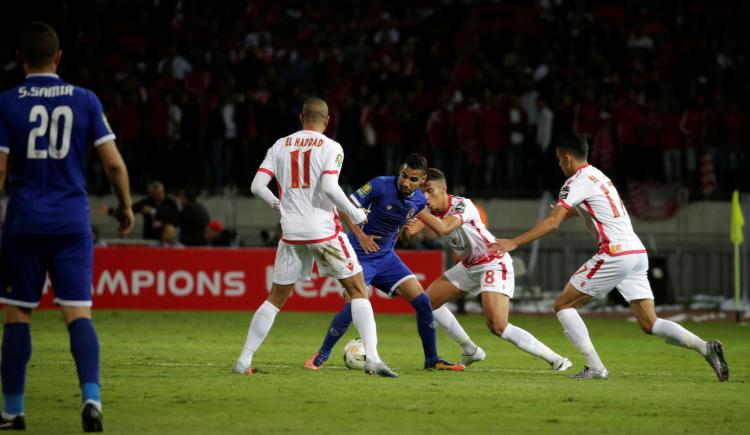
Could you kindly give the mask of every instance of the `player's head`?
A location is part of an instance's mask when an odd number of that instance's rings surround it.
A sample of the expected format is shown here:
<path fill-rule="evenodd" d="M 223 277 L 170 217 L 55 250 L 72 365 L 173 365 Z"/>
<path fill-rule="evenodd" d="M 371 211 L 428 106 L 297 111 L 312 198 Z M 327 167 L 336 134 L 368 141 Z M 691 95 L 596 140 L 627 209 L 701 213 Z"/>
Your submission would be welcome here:
<path fill-rule="evenodd" d="M 428 207 L 434 211 L 442 211 L 447 205 L 448 196 L 447 191 L 447 185 L 444 173 L 440 170 L 435 168 L 428 168 L 426 174 L 426 180 L 422 188 L 426 198 Z"/>
<path fill-rule="evenodd" d="M 416 153 L 411 153 L 405 160 L 400 169 L 400 175 L 398 179 L 398 184 L 399 192 L 404 195 L 410 195 L 418 189 L 426 181 L 427 167 L 427 160 L 423 155 Z"/>
<path fill-rule="evenodd" d="M 583 164 L 587 161 L 589 148 L 585 137 L 579 133 L 575 132 L 566 132 L 557 139 L 556 146 L 556 152 L 559 164 L 565 176 L 569 177 Z"/>
<path fill-rule="evenodd" d="M 300 117 L 303 128 L 312 129 L 319 132 L 324 132 L 328 124 L 330 118 L 327 103 L 319 98 L 312 97 L 305 100 Z"/>
<path fill-rule="evenodd" d="M 61 52 L 59 48 L 59 40 L 55 31 L 48 25 L 42 22 L 33 22 L 22 32 L 18 55 L 24 65 L 24 69 L 28 72 L 32 71 L 47 70 L 55 71 L 61 57 Z"/>

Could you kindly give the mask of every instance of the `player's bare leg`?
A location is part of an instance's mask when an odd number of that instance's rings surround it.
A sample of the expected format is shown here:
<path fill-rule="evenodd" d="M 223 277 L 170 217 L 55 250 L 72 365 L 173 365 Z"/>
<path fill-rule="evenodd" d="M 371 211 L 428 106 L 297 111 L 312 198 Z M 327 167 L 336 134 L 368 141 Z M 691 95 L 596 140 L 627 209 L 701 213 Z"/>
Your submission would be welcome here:
<path fill-rule="evenodd" d="M 90 307 L 70 306 L 61 306 L 62 317 L 70 333 L 70 349 L 76 363 L 81 388 L 84 398 L 82 408 L 82 423 L 85 432 L 98 432 L 103 430 L 100 393 L 99 370 L 99 345 L 98 338 L 91 319 L 92 315 Z"/>
<path fill-rule="evenodd" d="M 376 374 L 385 377 L 398 377 L 398 375 L 394 372 L 381 360 L 377 350 L 377 330 L 372 307 L 368 297 L 368 293 L 367 288 L 364 282 L 363 273 L 361 272 L 352 276 L 339 280 L 342 285 L 351 298 L 351 302 L 352 320 L 359 333 L 365 348 L 366 359 L 364 371 L 369 374 Z"/>
<path fill-rule="evenodd" d="M 429 298 L 416 278 L 411 277 L 399 285 L 397 293 L 407 300 L 413 307 L 416 314 L 417 328 L 421 339 L 425 357 L 424 369 L 439 370 L 464 371 L 465 366 L 461 364 L 455 364 L 442 359 L 438 356 L 435 329 L 435 324 L 432 306 Z"/>
<path fill-rule="evenodd" d="M 572 366 L 570 360 L 556 353 L 526 330 L 509 323 L 509 310 L 510 298 L 506 295 L 501 293 L 485 291 L 481 293 L 484 317 L 489 330 L 495 335 L 505 340 L 510 342 L 520 349 L 530 354 L 543 359 L 555 370 L 562 371 L 566 370 Z"/>
<path fill-rule="evenodd" d="M 583 370 L 573 377 L 577 379 L 606 379 L 608 376 L 608 372 L 598 355 L 590 339 L 588 331 L 586 326 L 576 309 L 590 300 L 591 296 L 585 294 L 579 291 L 571 284 L 567 283 L 562 293 L 557 299 L 554 304 L 554 308 L 559 321 L 563 327 L 563 332 L 584 357 L 586 362 L 586 365 Z"/>
<path fill-rule="evenodd" d="M 722 344 L 717 340 L 705 341 L 677 323 L 667 320 L 658 318 L 654 308 L 653 298 L 630 301 L 630 307 L 644 333 L 655 335 L 664 338 L 667 343 L 695 350 L 703 356 L 715 372 L 720 381 L 726 381 L 729 377 L 729 368 L 724 358 Z"/>
<path fill-rule="evenodd" d="M 454 285 L 443 275 L 442 275 L 430 285 L 426 291 L 433 308 L 433 315 L 435 320 L 445 331 L 447 335 L 461 347 L 462 351 L 462 355 L 460 359 L 460 364 L 467 366 L 475 362 L 484 360 L 486 356 L 484 350 L 475 344 L 464 330 L 454 315 L 444 304 L 453 300 L 461 296 L 464 293 Z"/>
<path fill-rule="evenodd" d="M 256 311 L 251 321 L 244 346 L 240 356 L 238 360 L 235 364 L 232 371 L 238 374 L 252 374 L 252 358 L 268 334 L 272 326 L 276 316 L 290 295 L 295 284 L 281 284 L 273 283 L 271 291 L 268 297 Z"/>

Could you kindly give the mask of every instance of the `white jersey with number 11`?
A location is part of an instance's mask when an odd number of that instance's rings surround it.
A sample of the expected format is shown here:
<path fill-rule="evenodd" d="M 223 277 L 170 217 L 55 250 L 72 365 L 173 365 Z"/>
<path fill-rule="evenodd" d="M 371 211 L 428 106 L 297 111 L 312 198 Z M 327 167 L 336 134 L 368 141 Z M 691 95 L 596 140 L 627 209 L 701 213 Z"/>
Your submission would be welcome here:
<path fill-rule="evenodd" d="M 263 172 L 275 177 L 278 182 L 283 240 L 288 243 L 315 243 L 333 239 L 341 229 L 334 205 L 321 189 L 320 183 L 321 177 L 331 176 L 338 178 L 344 158 L 343 149 L 339 143 L 318 132 L 310 130 L 303 130 L 277 140 L 269 150 L 258 171 Z"/>
<path fill-rule="evenodd" d="M 559 202 L 562 206 L 568 209 L 573 208 L 581 215 L 590 231 L 598 238 L 599 253 L 616 256 L 645 253 L 645 248 L 633 229 L 631 221 L 618 192 L 609 178 L 598 169 L 587 164 L 577 170 L 565 183 L 560 191 Z"/>

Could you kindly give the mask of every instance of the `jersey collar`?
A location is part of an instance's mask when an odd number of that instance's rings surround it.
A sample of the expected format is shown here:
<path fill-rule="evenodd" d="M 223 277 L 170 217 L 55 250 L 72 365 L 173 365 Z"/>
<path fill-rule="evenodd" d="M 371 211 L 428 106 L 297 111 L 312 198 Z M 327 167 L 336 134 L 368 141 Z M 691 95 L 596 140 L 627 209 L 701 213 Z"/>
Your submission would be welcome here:
<path fill-rule="evenodd" d="M 585 163 L 585 164 L 581 166 L 575 171 L 574 170 L 574 175 L 578 173 L 580 171 L 591 165 L 589 163 Z"/>
<path fill-rule="evenodd" d="M 448 200 L 446 208 L 442 213 L 431 213 L 434 215 L 442 219 L 443 218 L 447 215 L 451 208 L 452 204 L 452 200 L 453 196 L 450 194 L 448 194 Z"/>
<path fill-rule="evenodd" d="M 43 77 L 55 78 L 59 78 L 59 75 L 52 73 L 32 73 L 26 75 L 26 79 L 32 78 Z"/>

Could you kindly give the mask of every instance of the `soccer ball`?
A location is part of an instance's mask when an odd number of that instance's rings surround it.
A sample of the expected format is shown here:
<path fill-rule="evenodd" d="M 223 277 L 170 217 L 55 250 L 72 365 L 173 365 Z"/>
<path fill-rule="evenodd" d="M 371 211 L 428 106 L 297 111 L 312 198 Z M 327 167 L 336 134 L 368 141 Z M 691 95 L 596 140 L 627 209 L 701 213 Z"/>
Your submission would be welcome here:
<path fill-rule="evenodd" d="M 350 369 L 363 370 L 366 359 L 365 351 L 362 339 L 358 338 L 348 342 L 344 348 L 343 359 L 346 366 Z"/>

